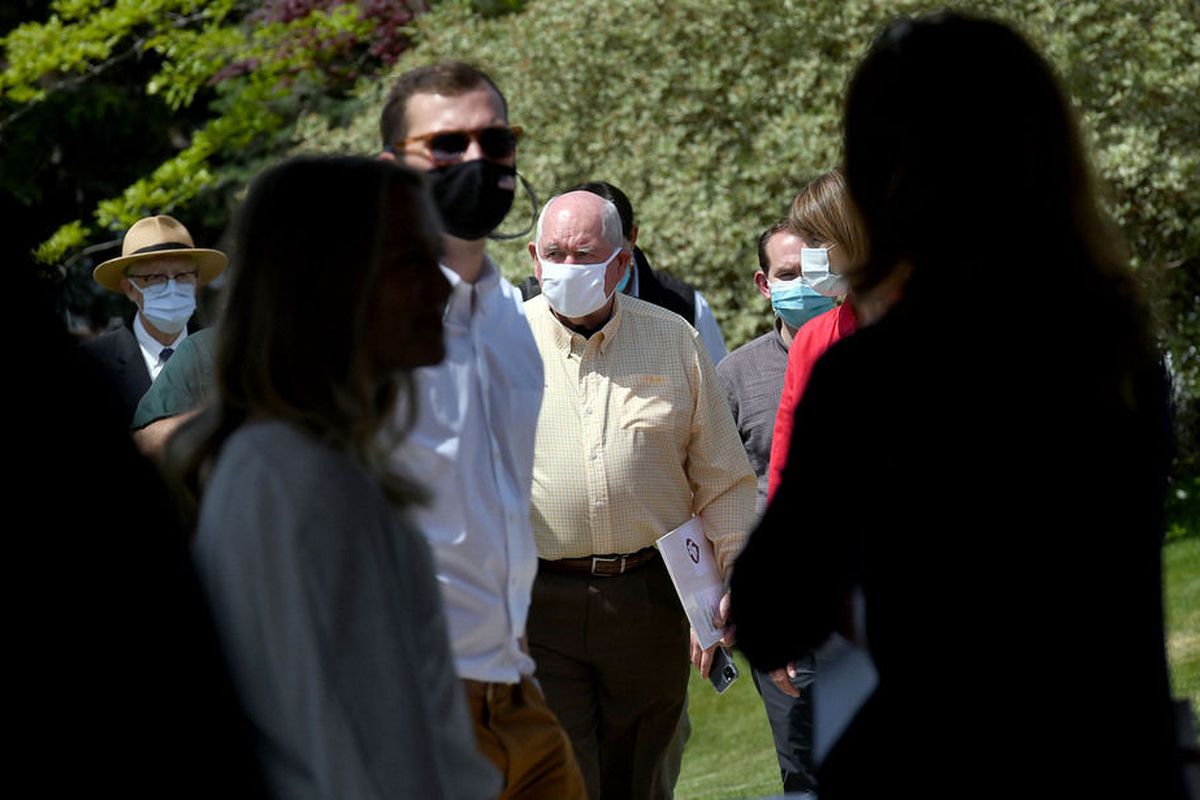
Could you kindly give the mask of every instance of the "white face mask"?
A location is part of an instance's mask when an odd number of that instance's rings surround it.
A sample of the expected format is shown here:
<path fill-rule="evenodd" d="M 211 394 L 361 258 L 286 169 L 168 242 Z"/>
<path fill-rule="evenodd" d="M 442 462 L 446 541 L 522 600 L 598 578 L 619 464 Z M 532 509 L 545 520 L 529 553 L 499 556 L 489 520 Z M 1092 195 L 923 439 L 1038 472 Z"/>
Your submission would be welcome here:
<path fill-rule="evenodd" d="M 549 305 L 560 314 L 568 318 L 577 319 L 588 315 L 602 308 L 612 295 L 605 292 L 605 280 L 607 268 L 623 249 L 618 247 L 603 263 L 577 264 L 566 264 L 539 259 L 541 266 L 541 287 Z"/>
<path fill-rule="evenodd" d="M 196 308 L 196 286 L 180 283 L 170 278 L 165 284 L 141 288 L 130 282 L 136 291 L 140 292 L 143 299 L 142 314 L 153 326 L 164 333 L 175 334 L 183 330 Z"/>
<path fill-rule="evenodd" d="M 845 294 L 848 289 L 847 281 L 841 276 L 830 272 L 828 252 L 831 248 L 801 248 L 801 274 L 804 282 L 813 289 L 822 295 L 828 297 L 834 297 Z"/>

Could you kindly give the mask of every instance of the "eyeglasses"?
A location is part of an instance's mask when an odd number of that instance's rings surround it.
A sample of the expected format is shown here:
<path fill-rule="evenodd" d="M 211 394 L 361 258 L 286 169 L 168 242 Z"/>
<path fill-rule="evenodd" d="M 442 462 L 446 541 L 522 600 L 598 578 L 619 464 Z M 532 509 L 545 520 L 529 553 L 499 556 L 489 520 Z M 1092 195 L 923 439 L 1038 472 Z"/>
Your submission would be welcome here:
<path fill-rule="evenodd" d="M 453 163 L 462 160 L 472 141 L 477 141 L 483 154 L 489 160 L 502 160 L 514 156 L 522 130 L 519 126 L 494 126 L 469 130 L 446 130 L 409 137 L 398 143 L 397 150 L 405 151 L 412 142 L 426 144 L 429 149 L 429 156 L 435 164 Z"/>
<path fill-rule="evenodd" d="M 179 272 L 172 275 L 163 273 L 131 274 L 127 276 L 134 284 L 141 288 L 165 285 L 170 279 L 174 279 L 177 283 L 187 285 L 195 285 L 198 280 L 198 270 L 193 270 L 184 272 Z"/>

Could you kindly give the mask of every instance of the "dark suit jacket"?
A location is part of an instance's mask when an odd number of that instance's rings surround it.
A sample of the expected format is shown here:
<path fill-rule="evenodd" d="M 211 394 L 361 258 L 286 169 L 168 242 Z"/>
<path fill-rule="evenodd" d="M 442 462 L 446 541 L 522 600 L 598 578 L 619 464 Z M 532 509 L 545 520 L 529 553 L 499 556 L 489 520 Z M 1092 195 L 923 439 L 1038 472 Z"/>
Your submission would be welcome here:
<path fill-rule="evenodd" d="M 84 351 L 99 368 L 112 395 L 124 413 L 125 424 L 128 425 L 141 398 L 151 385 L 151 379 L 133 330 L 131 317 L 122 327 L 101 335 L 83 344 Z"/>

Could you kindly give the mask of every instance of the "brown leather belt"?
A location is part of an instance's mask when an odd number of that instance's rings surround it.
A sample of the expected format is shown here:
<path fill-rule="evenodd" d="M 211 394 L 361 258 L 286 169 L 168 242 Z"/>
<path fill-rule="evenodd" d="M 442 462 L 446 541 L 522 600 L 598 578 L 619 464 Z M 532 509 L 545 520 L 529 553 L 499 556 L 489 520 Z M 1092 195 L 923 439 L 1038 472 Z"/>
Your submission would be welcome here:
<path fill-rule="evenodd" d="M 539 559 L 539 568 L 551 572 L 570 574 L 578 574 L 607 577 L 619 576 L 645 564 L 658 557 L 658 550 L 652 546 L 633 553 L 550 560 Z"/>

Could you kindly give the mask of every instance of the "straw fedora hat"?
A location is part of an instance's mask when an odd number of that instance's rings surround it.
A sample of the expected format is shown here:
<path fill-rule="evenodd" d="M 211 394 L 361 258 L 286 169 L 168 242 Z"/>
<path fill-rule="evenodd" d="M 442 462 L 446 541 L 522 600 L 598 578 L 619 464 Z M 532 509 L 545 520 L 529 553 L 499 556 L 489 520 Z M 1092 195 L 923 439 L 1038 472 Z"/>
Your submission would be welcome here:
<path fill-rule="evenodd" d="M 203 285 L 215 278 L 226 268 L 228 260 L 225 254 L 217 250 L 196 248 L 187 228 L 171 216 L 159 215 L 140 219 L 129 228 L 123 240 L 121 256 L 101 263 L 93 270 L 93 277 L 98 284 L 111 291 L 122 292 L 121 283 L 129 266 L 135 263 L 168 256 L 186 255 L 191 257 L 196 264 L 199 275 L 198 284 Z"/>

